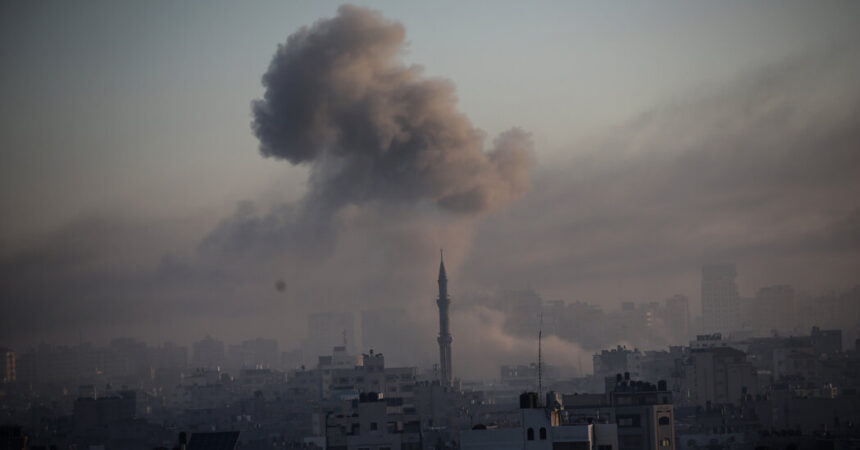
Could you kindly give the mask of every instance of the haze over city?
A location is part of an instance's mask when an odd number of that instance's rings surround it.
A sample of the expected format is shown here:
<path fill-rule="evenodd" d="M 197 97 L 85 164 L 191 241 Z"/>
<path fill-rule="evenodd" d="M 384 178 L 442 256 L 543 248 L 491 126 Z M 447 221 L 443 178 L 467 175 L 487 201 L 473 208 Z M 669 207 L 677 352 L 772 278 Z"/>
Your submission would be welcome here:
<path fill-rule="evenodd" d="M 211 338 L 231 344 L 262 338 L 277 342 L 280 371 L 313 366 L 337 344 L 356 354 L 374 349 L 390 364 L 442 371 L 441 381 L 497 379 L 501 365 L 536 363 L 539 331 L 543 359 L 578 376 L 599 376 L 592 355 L 606 348 L 664 349 L 717 332 L 735 338 L 810 332 L 811 327 L 840 328 L 840 350 L 857 340 L 860 247 L 860 4 L 854 2 L 657 2 L 625 5 L 599 2 L 358 3 L 10 2 L 0 4 L 0 346 L 21 353 L 39 346 L 105 346 L 117 338 L 130 338 L 154 347 L 169 342 L 188 347 Z M 735 291 L 728 308 L 719 295 L 708 303 L 710 285 Z M 447 294 L 439 293 L 442 254 Z M 816 304 L 840 304 L 817 316 Z"/>

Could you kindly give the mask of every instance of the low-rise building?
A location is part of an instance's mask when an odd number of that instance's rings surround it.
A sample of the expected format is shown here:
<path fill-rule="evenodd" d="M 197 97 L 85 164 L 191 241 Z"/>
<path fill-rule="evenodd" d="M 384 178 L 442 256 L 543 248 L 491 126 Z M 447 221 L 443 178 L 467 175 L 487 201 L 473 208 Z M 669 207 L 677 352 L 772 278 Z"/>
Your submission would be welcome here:
<path fill-rule="evenodd" d="M 460 431 L 460 450 L 466 450 L 581 450 L 618 450 L 615 424 L 573 423 L 565 422 L 560 404 L 545 408 L 538 405 L 536 393 L 525 393 L 520 396 L 519 422 L 516 426 L 501 428 L 479 424 L 468 430 Z"/>
<path fill-rule="evenodd" d="M 422 445 L 419 421 L 417 415 L 404 413 L 395 398 L 387 399 L 378 393 L 364 393 L 340 410 L 328 413 L 325 418 L 325 432 L 327 448 L 333 450 L 421 450 Z"/>

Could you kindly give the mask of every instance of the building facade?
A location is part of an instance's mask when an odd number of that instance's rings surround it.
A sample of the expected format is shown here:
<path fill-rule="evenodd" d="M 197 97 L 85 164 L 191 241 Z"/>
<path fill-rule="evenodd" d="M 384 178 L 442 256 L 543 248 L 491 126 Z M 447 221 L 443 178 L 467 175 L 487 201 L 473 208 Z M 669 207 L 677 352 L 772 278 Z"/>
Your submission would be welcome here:
<path fill-rule="evenodd" d="M 725 333 L 737 329 L 740 325 L 740 299 L 736 279 L 737 273 L 735 264 L 725 263 L 708 265 L 702 268 L 701 294 L 702 308 L 702 325 L 704 333 Z"/>

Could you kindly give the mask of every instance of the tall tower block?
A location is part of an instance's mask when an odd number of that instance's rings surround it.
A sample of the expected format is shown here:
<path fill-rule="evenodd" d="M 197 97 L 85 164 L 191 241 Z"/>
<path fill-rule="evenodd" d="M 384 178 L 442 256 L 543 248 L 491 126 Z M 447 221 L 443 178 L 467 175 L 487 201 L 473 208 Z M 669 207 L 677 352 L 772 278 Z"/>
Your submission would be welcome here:
<path fill-rule="evenodd" d="M 703 330 L 706 333 L 727 333 L 740 329 L 740 299 L 736 282 L 737 271 L 734 263 L 723 263 L 721 264 L 712 264 L 703 266 L 702 271 L 701 293 Z"/>
<path fill-rule="evenodd" d="M 439 309 L 440 330 L 438 338 L 440 357 L 440 383 L 444 386 L 452 386 L 452 377 L 451 348 L 452 338 L 449 327 L 449 312 L 450 299 L 447 292 L 447 278 L 442 255 L 440 249 L 440 264 L 438 281 L 439 295 L 437 302 Z"/>

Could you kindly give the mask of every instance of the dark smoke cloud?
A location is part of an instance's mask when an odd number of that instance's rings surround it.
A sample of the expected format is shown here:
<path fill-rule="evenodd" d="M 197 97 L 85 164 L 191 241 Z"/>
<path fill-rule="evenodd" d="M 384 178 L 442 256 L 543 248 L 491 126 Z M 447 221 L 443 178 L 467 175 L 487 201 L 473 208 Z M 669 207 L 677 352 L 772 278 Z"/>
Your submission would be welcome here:
<path fill-rule="evenodd" d="M 348 204 L 363 204 L 376 201 L 397 204 L 431 203 L 446 211 L 458 213 L 478 213 L 500 206 L 519 196 L 526 190 L 532 162 L 530 134 L 515 128 L 501 134 L 487 153 L 483 151 L 484 134 L 473 126 L 467 117 L 457 111 L 454 85 L 447 80 L 424 78 L 420 67 L 404 65 L 399 56 L 404 50 L 405 29 L 401 24 L 386 20 L 377 12 L 344 4 L 334 18 L 320 21 L 293 34 L 279 47 L 262 81 L 266 89 L 263 99 L 253 102 L 253 129 L 260 141 L 260 150 L 263 155 L 311 166 L 311 176 L 308 208 L 324 216 Z"/>

